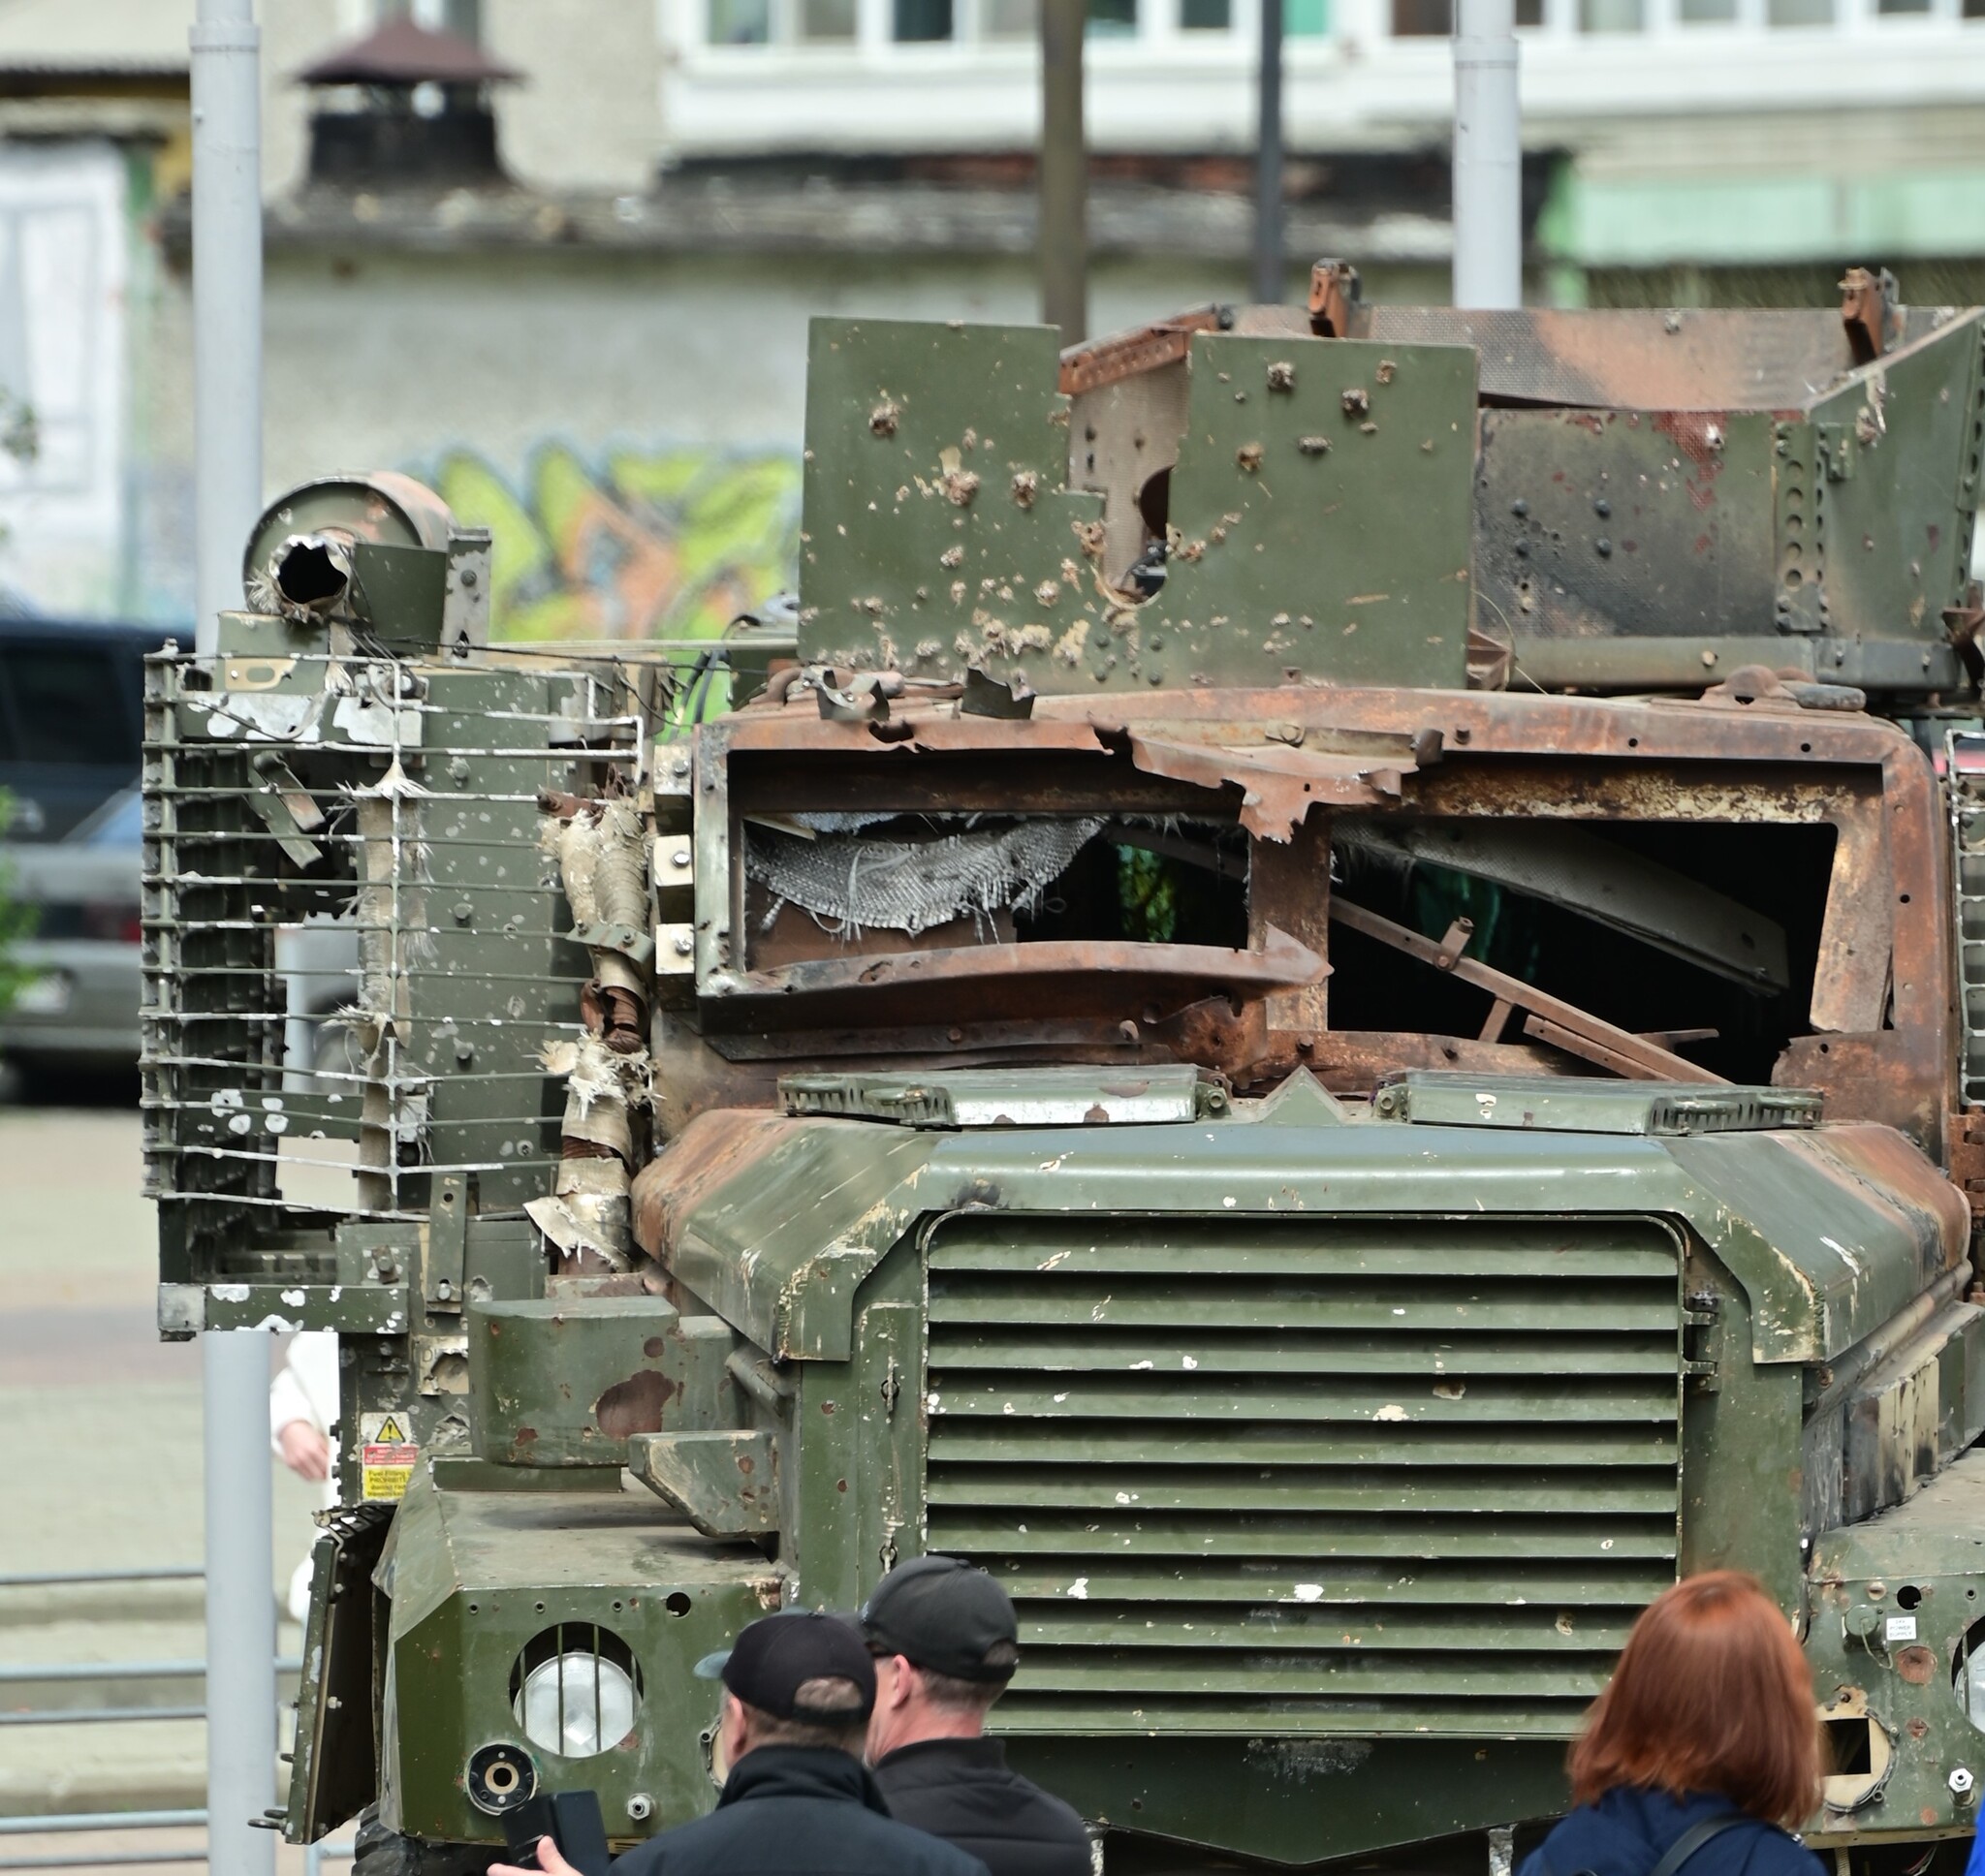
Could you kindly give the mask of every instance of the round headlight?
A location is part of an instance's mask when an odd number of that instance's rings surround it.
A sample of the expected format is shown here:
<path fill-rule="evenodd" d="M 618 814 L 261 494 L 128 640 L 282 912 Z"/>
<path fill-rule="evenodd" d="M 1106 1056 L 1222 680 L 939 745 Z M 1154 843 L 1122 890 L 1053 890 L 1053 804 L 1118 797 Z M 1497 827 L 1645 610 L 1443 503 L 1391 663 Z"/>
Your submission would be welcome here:
<path fill-rule="evenodd" d="M 616 1744 L 633 1731 L 638 1692 L 630 1674 L 616 1664 L 591 1651 L 566 1651 L 541 1663 L 525 1673 L 515 1699 L 515 1714 L 526 1739 L 543 1750 L 566 1758 L 588 1758 Z"/>

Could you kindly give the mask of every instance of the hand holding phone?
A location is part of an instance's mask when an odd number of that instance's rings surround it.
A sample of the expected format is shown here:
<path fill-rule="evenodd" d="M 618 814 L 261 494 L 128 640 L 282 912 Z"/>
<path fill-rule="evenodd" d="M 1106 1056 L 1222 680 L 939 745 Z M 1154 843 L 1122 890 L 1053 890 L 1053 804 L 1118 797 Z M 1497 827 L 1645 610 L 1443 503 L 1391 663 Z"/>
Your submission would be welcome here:
<path fill-rule="evenodd" d="M 544 1876 L 606 1876 L 611 1860 L 598 1795 L 590 1790 L 535 1796 L 504 1812 L 503 1821 L 512 1862 L 498 1867 L 542 1872 Z"/>

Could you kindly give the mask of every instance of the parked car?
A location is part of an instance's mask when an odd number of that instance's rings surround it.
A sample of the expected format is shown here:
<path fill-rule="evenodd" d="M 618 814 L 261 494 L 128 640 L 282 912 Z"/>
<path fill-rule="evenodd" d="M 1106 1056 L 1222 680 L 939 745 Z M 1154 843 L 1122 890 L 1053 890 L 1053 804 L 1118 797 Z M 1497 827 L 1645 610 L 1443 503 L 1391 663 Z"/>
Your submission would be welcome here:
<path fill-rule="evenodd" d="M 35 914 L 31 935 L 14 948 L 16 960 L 35 974 L 0 1017 L 0 1055 L 24 1066 L 128 1067 L 136 1062 L 140 1047 L 142 799 L 132 786 L 115 795 L 59 840 L 23 842 L 0 849 L 9 891 Z"/>
<path fill-rule="evenodd" d="M 159 626 L 0 616 L 0 789 L 12 799 L 13 813 L 4 836 L 10 843 L 61 840 L 115 794 L 138 783 L 142 724 L 143 658 L 173 635 Z"/>
<path fill-rule="evenodd" d="M 0 787 L 11 806 L 0 843 L 0 880 L 9 895 L 31 909 L 32 932 L 13 949 L 16 959 L 37 974 L 0 1016 L 0 1055 L 22 1066 L 130 1067 L 139 1052 L 141 804 L 137 789 L 142 723 L 143 658 L 172 635 L 159 626 L 0 616 Z"/>

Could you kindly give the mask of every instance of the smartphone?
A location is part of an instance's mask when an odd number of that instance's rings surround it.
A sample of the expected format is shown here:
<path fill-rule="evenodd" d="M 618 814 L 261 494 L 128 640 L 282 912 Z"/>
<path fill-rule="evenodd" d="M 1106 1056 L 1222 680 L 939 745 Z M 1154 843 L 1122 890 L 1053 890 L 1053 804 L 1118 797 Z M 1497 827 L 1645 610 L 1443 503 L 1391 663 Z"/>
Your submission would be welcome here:
<path fill-rule="evenodd" d="M 524 1799 L 501 1813 L 511 1863 L 528 1869 L 540 1869 L 535 1847 L 547 1835 L 556 1838 L 556 1827 L 551 1797 L 541 1794 Z"/>
<path fill-rule="evenodd" d="M 511 1863 L 528 1869 L 542 1868 L 535 1854 L 539 1840 L 550 1835 L 566 1860 L 583 1876 L 606 1876 L 612 1859 L 597 1792 L 585 1790 L 534 1796 L 502 1813 Z"/>

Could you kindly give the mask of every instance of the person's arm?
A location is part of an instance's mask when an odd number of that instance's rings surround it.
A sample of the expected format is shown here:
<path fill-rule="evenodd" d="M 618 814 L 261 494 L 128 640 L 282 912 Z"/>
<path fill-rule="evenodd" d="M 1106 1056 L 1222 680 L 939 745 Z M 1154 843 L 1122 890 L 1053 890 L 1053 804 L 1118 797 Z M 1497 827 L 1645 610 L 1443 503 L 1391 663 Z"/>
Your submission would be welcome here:
<path fill-rule="evenodd" d="M 331 1445 L 310 1396 L 293 1369 L 288 1363 L 278 1371 L 269 1388 L 269 1407 L 272 1449 L 290 1469 L 308 1481 L 321 1482 L 330 1476 Z"/>
<path fill-rule="evenodd" d="M 269 1390 L 270 1437 L 273 1450 L 281 1456 L 281 1436 L 287 1425 L 299 1421 L 314 1425 L 315 1418 L 308 1396 L 293 1371 L 285 1364 L 273 1377 Z"/>

